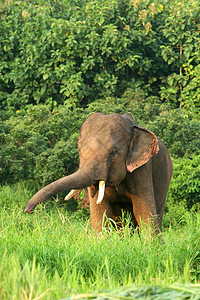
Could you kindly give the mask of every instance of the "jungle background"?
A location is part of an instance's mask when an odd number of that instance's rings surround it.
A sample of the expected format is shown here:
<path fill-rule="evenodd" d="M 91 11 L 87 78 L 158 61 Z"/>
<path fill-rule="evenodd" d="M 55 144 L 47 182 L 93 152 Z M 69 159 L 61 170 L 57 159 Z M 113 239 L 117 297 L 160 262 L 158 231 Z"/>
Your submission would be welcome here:
<path fill-rule="evenodd" d="M 195 214 L 199 212 L 200 194 L 200 45 L 200 2 L 195 0 L 119 0 L 70 0 L 35 0 L 25 1 L 3 0 L 0 4 L 0 176 L 1 192 L 0 209 L 6 209 L 18 204 L 22 210 L 31 194 L 39 188 L 63 176 L 70 174 L 78 168 L 78 158 L 77 145 L 79 132 L 82 122 L 92 113 L 96 111 L 107 113 L 131 113 L 137 124 L 153 131 L 166 145 L 173 160 L 174 172 L 168 195 L 163 225 L 165 229 L 178 224 L 187 224 L 187 220 L 182 218 L 188 213 Z M 70 204 L 54 201 L 51 207 L 66 207 L 70 210 Z M 27 197 L 22 196 L 21 187 L 23 187 L 24 193 Z"/>
<path fill-rule="evenodd" d="M 76 170 L 78 165 L 77 141 L 81 124 L 90 113 L 97 111 L 108 113 L 114 112 L 121 113 L 130 112 L 138 124 L 151 130 L 164 141 L 173 159 L 174 165 L 174 174 L 168 197 L 168 209 L 174 210 L 177 217 L 181 216 L 185 209 L 199 209 L 200 179 L 200 59 L 200 1 L 189 0 L 185 1 L 152 1 L 132 0 L 90 1 L 86 0 L 74 1 L 7 1 L 0 3 L 1 20 L 0 25 L 0 142 L 0 184 L 17 182 L 22 180 L 33 179 L 42 186 L 62 176 L 68 175 Z"/>

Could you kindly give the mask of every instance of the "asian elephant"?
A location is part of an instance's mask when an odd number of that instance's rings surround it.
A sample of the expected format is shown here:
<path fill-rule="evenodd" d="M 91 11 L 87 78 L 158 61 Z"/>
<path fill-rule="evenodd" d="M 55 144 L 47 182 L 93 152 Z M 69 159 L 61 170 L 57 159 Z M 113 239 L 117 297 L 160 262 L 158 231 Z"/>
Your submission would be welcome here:
<path fill-rule="evenodd" d="M 123 115 L 115 114 L 92 113 L 82 125 L 79 137 L 78 147 L 80 160 L 79 167 L 75 173 L 57 180 L 44 187 L 33 196 L 25 208 L 25 212 L 31 213 L 36 206 L 58 192 L 68 189 L 73 189 L 65 199 L 69 200 L 77 189 L 87 188 L 90 206 L 92 228 L 97 232 L 101 232 L 104 212 L 106 212 L 107 217 L 114 218 L 120 216 L 122 210 L 131 212 L 133 223 L 141 227 L 141 222 L 153 225 L 154 234 L 160 232 L 164 210 L 165 200 L 172 175 L 173 169 L 172 161 L 164 144 L 150 131 L 144 128 L 137 126 L 131 115 L 127 113 Z"/>

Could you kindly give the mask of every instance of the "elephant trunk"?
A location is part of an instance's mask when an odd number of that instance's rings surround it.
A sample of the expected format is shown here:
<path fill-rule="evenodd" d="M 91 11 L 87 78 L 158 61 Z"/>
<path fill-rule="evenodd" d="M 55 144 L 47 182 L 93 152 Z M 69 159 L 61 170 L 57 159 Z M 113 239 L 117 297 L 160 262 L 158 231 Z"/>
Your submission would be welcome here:
<path fill-rule="evenodd" d="M 66 176 L 55 181 L 46 186 L 40 190 L 31 198 L 23 212 L 32 213 L 33 209 L 40 203 L 45 201 L 52 196 L 58 193 L 67 189 L 82 189 L 92 185 L 96 183 L 96 180 L 92 179 L 88 171 L 87 173 L 79 169 L 78 171 L 73 174 Z"/>

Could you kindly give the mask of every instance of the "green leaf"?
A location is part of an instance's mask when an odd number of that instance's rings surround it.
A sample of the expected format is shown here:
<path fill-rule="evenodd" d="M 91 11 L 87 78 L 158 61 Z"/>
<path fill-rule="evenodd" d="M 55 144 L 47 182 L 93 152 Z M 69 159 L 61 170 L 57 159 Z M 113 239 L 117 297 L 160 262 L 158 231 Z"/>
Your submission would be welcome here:
<path fill-rule="evenodd" d="M 163 10 L 163 5 L 162 4 L 158 4 L 157 9 L 158 12 L 162 12 Z"/>
<path fill-rule="evenodd" d="M 44 73 L 43 76 L 44 81 L 45 80 L 48 79 L 49 76 L 48 73 Z"/>

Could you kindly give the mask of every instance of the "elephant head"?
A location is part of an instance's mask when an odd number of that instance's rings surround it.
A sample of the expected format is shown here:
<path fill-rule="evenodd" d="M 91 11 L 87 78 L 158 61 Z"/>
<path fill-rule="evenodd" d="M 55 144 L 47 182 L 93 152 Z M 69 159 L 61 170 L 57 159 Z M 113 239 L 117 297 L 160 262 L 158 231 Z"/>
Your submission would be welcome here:
<path fill-rule="evenodd" d="M 97 203 L 100 204 L 104 196 L 105 186 L 111 187 L 118 186 L 127 175 L 129 173 L 140 167 L 148 162 L 152 156 L 158 153 L 159 149 L 157 137 L 151 132 L 146 129 L 136 125 L 130 114 L 121 115 L 115 114 L 106 115 L 101 113 L 94 113 L 88 117 L 82 125 L 79 137 L 78 147 L 80 160 L 78 171 L 71 175 L 59 179 L 46 186 L 36 193 L 28 203 L 25 209 L 25 212 L 31 213 L 37 204 L 47 200 L 48 198 L 61 191 L 68 189 L 73 189 L 66 198 L 66 200 L 70 199 L 76 189 L 81 189 L 92 186 L 96 187 L 95 193 L 98 193 Z"/>

